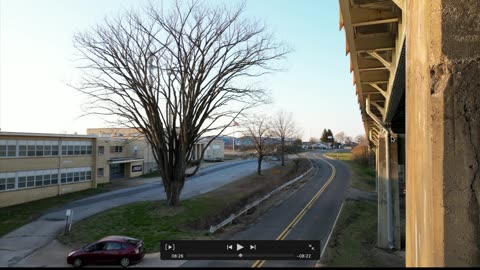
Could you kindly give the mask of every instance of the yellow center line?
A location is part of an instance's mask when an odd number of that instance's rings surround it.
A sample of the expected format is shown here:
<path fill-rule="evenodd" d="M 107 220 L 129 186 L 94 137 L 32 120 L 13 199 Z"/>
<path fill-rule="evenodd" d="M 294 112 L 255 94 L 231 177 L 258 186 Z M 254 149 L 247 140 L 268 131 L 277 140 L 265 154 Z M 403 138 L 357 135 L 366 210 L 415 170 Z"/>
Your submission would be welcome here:
<path fill-rule="evenodd" d="M 335 176 L 336 172 L 336 170 L 334 166 L 329 162 L 323 159 L 319 159 L 321 160 L 328 164 L 332 169 L 332 173 L 330 177 L 327 181 L 322 187 L 315 195 L 306 205 L 299 213 L 282 232 L 276 239 L 277 240 L 284 240 L 286 237 L 290 232 L 298 223 L 301 219 L 316 201 L 320 196 L 323 192 L 333 180 Z M 251 267 L 262 267 L 266 260 L 256 260 Z"/>

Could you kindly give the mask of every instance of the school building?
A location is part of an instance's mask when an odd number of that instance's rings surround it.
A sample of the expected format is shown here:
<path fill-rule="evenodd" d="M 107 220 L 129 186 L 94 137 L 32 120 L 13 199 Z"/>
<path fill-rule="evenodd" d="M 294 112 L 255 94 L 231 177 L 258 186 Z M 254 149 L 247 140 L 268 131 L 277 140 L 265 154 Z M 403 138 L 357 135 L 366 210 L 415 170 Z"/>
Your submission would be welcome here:
<path fill-rule="evenodd" d="M 48 134 L 38 133 L 0 132 L 0 207 L 13 205 L 92 188 L 96 188 L 98 184 L 105 183 L 119 179 L 134 178 L 159 169 L 154 159 L 151 147 L 141 132 L 133 128 L 97 128 L 95 129 L 87 129 L 87 135 Z M 204 143 L 197 143 L 189 159 L 195 160 L 199 159 L 205 145 Z"/>

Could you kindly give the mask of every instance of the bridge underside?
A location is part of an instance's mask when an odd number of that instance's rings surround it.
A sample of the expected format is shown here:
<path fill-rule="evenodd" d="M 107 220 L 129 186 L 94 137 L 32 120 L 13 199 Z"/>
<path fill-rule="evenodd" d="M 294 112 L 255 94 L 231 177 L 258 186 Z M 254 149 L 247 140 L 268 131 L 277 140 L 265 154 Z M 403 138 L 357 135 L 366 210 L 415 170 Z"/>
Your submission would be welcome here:
<path fill-rule="evenodd" d="M 480 2 L 475 0 L 440 0 L 418 1 L 396 0 L 340 0 L 340 29 L 345 29 L 346 41 L 346 54 L 350 55 L 350 69 L 366 134 L 376 159 L 378 203 L 378 227 L 377 246 L 384 248 L 406 249 L 406 266 L 480 266 L 480 39 Z M 402 245 L 401 232 L 404 228 L 401 223 L 401 185 L 406 181 L 406 244 Z"/>

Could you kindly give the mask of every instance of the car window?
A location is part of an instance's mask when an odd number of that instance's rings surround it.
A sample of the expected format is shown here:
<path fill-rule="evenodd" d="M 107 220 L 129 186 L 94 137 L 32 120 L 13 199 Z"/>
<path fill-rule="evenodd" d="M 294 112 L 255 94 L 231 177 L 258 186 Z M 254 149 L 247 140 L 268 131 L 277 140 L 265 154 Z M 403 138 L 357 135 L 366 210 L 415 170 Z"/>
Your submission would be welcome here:
<path fill-rule="evenodd" d="M 90 250 L 92 251 L 96 251 L 103 250 L 104 246 L 105 243 L 101 242 L 99 243 L 98 243 L 91 245 Z"/>
<path fill-rule="evenodd" d="M 107 242 L 106 244 L 105 242 L 104 250 L 118 250 L 122 249 L 122 244 L 117 242 Z"/>

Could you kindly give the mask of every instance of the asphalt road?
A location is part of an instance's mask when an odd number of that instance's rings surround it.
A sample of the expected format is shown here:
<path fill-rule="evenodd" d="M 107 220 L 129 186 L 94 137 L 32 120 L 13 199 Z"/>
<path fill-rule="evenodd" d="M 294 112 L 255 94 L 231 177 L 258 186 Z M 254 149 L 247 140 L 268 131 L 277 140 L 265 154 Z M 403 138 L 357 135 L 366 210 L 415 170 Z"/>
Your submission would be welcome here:
<path fill-rule="evenodd" d="M 320 152 L 310 152 L 308 156 L 316 168 L 313 176 L 291 196 L 279 205 L 269 210 L 247 229 L 234 235 L 229 240 L 320 240 L 323 251 L 350 185 L 351 174 L 347 166 L 342 162 L 325 158 Z M 314 267 L 318 262 L 314 260 L 299 261 L 295 260 L 271 260 L 267 261 L 237 260 L 208 260 L 194 261 L 190 260 L 184 263 L 181 267 L 250 267 L 254 265 L 258 267 Z M 296 217 L 297 221 L 291 229 L 287 229 Z M 303 211 L 311 201 L 310 209 Z"/>

